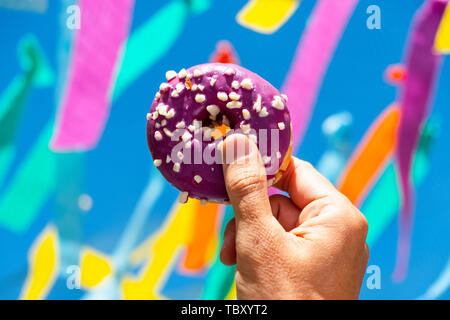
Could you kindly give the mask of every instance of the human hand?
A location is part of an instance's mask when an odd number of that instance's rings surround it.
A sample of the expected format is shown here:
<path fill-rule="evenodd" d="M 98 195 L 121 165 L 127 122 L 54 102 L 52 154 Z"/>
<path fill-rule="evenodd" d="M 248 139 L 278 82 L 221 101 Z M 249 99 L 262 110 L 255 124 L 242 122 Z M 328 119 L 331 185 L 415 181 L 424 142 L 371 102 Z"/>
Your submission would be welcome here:
<path fill-rule="evenodd" d="M 228 151 L 239 146 L 245 146 L 247 156 L 228 164 L 224 163 L 223 168 L 226 186 L 236 217 L 230 221 L 226 228 L 220 256 L 223 263 L 227 265 L 236 265 L 236 286 L 238 299 L 358 299 L 369 256 L 368 246 L 365 241 L 368 227 L 366 219 L 357 208 L 326 179 L 307 162 L 293 157 L 284 175 L 275 186 L 289 194 L 290 198 L 280 195 L 268 196 L 266 174 L 261 157 L 256 145 L 243 135 L 237 134 L 225 138 L 223 150 L 225 159 Z"/>

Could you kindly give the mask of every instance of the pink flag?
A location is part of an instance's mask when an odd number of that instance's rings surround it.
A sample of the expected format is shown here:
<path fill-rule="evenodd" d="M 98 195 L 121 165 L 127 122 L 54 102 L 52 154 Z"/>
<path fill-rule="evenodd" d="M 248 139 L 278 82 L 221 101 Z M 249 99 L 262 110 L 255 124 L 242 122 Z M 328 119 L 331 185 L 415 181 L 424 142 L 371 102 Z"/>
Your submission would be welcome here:
<path fill-rule="evenodd" d="M 310 19 L 297 48 L 292 64 L 282 89 L 282 92 L 288 96 L 293 132 L 293 154 L 295 154 L 301 143 L 301 141 L 309 123 L 320 88 L 330 62 L 337 46 L 351 16 L 359 0 L 319 0 L 315 6 Z M 273 188 L 269 188 L 269 195 L 277 194 L 280 190 Z"/>
<path fill-rule="evenodd" d="M 334 54 L 336 48 L 351 16 L 358 2 L 357 0 L 319 0 L 316 5 L 299 44 L 290 70 L 282 90 L 288 96 L 293 129 L 294 139 L 293 144 L 294 151 L 298 148 L 308 125 L 316 99 L 329 64 Z"/>
<path fill-rule="evenodd" d="M 95 148 L 103 131 L 109 114 L 110 104 L 110 91 L 115 79 L 115 70 L 119 64 L 121 47 L 127 38 L 135 0 L 80 0 L 81 28 L 76 31 L 72 51 L 72 59 L 66 87 L 60 108 L 58 112 L 57 119 L 50 147 L 55 151 L 83 151 Z"/>
<path fill-rule="evenodd" d="M 394 280 L 399 281 L 403 280 L 406 275 L 409 259 L 413 209 L 413 189 L 410 179 L 411 165 L 420 135 L 421 126 L 426 118 L 432 95 L 436 75 L 440 65 L 441 58 L 433 52 L 434 40 L 446 7 L 448 0 L 427 0 L 415 17 L 411 32 L 409 47 L 406 59 L 406 80 L 400 93 L 399 102 L 402 108 L 402 115 L 398 132 L 397 157 L 402 193 L 402 205 L 400 213 L 399 236 L 396 267 L 394 273 Z"/>

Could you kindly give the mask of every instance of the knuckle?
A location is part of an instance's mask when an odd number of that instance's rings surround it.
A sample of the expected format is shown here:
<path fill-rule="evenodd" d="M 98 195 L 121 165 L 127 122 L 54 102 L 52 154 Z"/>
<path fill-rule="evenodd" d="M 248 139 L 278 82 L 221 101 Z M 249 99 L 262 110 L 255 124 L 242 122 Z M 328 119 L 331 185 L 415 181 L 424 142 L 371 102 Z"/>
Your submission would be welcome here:
<path fill-rule="evenodd" d="M 333 201 L 336 208 L 342 214 L 347 214 L 351 212 L 351 208 L 352 206 L 347 200 L 347 199 L 339 195 L 337 195 L 330 201 Z"/>
<path fill-rule="evenodd" d="M 227 183 L 227 187 L 228 191 L 233 195 L 240 196 L 248 194 L 261 189 L 264 183 L 263 176 L 256 173 L 248 173 L 246 174 L 240 174 L 228 179 Z"/>
<path fill-rule="evenodd" d="M 344 197 L 338 194 L 339 195 L 335 195 L 327 197 L 328 202 L 332 207 L 337 215 L 338 215 L 342 218 L 348 220 L 346 221 L 350 221 L 352 220 L 353 212 L 352 204 Z"/>
<path fill-rule="evenodd" d="M 359 233 L 364 236 L 364 240 L 367 234 L 368 230 L 368 224 L 367 220 L 363 214 L 357 209 L 353 207 L 352 223 L 352 227 L 354 231 Z"/>
<path fill-rule="evenodd" d="M 368 224 L 367 220 L 364 215 L 360 212 L 358 208 L 353 205 L 345 196 L 340 196 L 335 202 L 336 208 L 340 213 L 345 215 L 345 219 L 346 219 L 351 230 L 360 234 L 366 236 L 368 231 Z"/>

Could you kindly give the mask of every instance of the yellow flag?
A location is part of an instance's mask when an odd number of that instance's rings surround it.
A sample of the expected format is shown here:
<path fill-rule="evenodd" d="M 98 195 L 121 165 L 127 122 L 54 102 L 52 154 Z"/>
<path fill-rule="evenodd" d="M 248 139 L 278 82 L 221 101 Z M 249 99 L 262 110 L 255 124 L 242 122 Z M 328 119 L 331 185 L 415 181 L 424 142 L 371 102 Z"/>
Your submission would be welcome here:
<path fill-rule="evenodd" d="M 196 211 L 198 207 L 199 200 L 189 199 L 188 202 L 182 205 L 178 203 L 174 205 L 168 218 L 164 224 L 156 234 L 152 235 L 152 242 L 146 244 L 146 249 L 150 250 L 145 254 L 149 257 L 147 265 L 142 268 L 140 273 L 137 277 L 133 275 L 127 275 L 123 278 L 122 285 L 122 294 L 124 299 L 142 300 L 153 299 L 164 299 L 165 297 L 160 294 L 160 289 L 164 284 L 173 268 L 182 248 L 186 246 L 190 238 L 189 231 L 193 229 L 193 223 Z"/>
<path fill-rule="evenodd" d="M 443 54 L 450 54 L 450 3 L 447 7 L 438 31 L 435 42 L 435 49 L 438 53 Z"/>
<path fill-rule="evenodd" d="M 266 34 L 271 34 L 275 32 L 288 20 L 298 7 L 300 3 L 300 0 L 251 0 L 241 9 L 236 18 L 238 23 L 254 31 Z"/>
<path fill-rule="evenodd" d="M 52 226 L 47 226 L 35 240 L 28 253 L 28 259 L 29 263 L 28 274 L 23 287 L 20 297 L 21 299 L 30 300 L 45 299 L 56 279 L 59 267 L 59 258 L 58 235 L 56 229 Z"/>

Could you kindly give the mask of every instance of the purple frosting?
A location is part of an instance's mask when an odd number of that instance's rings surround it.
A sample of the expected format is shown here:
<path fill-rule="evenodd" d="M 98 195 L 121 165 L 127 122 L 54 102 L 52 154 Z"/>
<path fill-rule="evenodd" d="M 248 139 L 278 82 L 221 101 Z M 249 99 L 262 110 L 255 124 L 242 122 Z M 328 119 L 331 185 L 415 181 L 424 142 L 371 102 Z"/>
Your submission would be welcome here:
<path fill-rule="evenodd" d="M 147 118 L 147 133 L 148 145 L 155 164 L 165 178 L 185 195 L 197 199 L 218 202 L 229 201 L 224 182 L 221 160 L 221 146 L 222 138 L 215 135 L 216 139 L 209 136 L 215 127 L 225 124 L 237 132 L 246 134 L 257 143 L 266 166 L 268 181 L 273 180 L 291 146 L 291 121 L 287 105 L 287 97 L 283 95 L 269 83 L 254 73 L 234 64 L 208 63 L 175 73 L 170 70 L 166 75 L 168 82 L 161 84 L 160 89 L 156 95 Z"/>

